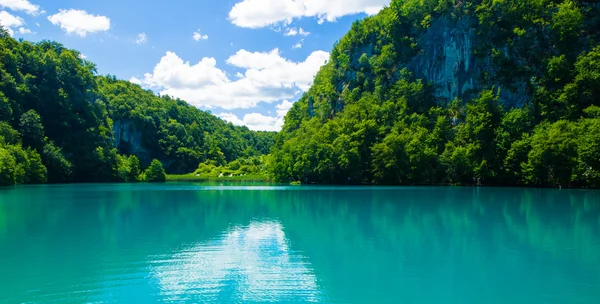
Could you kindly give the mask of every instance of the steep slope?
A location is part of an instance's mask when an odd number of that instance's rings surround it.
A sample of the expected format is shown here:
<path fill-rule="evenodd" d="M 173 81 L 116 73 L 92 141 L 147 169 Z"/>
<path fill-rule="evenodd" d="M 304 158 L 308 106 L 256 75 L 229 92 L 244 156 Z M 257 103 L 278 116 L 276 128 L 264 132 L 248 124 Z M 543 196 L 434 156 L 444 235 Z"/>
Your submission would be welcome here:
<path fill-rule="evenodd" d="M 262 155 L 268 153 L 274 141 L 275 132 L 254 132 L 245 127 L 234 126 L 209 113 L 198 109 L 181 100 L 166 96 L 158 97 L 153 93 L 127 81 L 118 80 L 113 77 L 98 77 L 99 92 L 108 103 L 108 110 L 112 123 L 114 145 L 121 153 L 137 155 L 143 163 L 148 163 L 154 158 L 160 159 L 170 173 L 188 173 L 194 171 L 199 163 L 209 160 L 222 164 L 243 157 Z"/>
<path fill-rule="evenodd" d="M 333 48 L 329 62 L 318 73 L 311 88 L 288 113 L 270 160 L 271 173 L 280 181 L 299 180 L 306 182 L 413 184 L 437 183 L 586 186 L 600 186 L 600 166 L 598 162 L 600 133 L 599 109 L 600 97 L 600 5 L 594 1 L 502 0 L 457 1 L 453 0 L 395 0 L 377 15 L 354 23 L 351 29 Z"/>
<path fill-rule="evenodd" d="M 197 109 L 180 100 L 155 96 L 152 92 L 142 90 L 139 86 L 110 77 L 97 76 L 94 64 L 81 58 L 77 51 L 67 49 L 55 42 L 44 41 L 36 43 L 15 40 L 0 28 L 0 185 L 20 183 L 132 181 L 137 179 L 141 168 L 147 167 L 153 159 L 159 159 L 170 173 L 194 172 L 200 162 L 211 161 L 218 164 L 228 162 L 242 156 L 260 155 L 268 152 L 274 140 L 274 133 L 262 132 L 253 132 L 244 127 L 236 127 L 208 113 Z"/>

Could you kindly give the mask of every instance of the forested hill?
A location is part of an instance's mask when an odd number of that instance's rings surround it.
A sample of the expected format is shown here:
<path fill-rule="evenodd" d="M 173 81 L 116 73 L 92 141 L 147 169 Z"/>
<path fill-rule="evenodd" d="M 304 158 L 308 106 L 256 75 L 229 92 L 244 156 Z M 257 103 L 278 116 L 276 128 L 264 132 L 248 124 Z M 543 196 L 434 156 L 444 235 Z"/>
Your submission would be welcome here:
<path fill-rule="evenodd" d="M 34 43 L 12 39 L 5 30 L 0 30 L 0 185 L 20 183 L 134 181 L 153 159 L 161 161 L 168 173 L 186 173 L 194 171 L 200 162 L 220 164 L 242 157 L 257 156 L 268 152 L 274 140 L 275 133 L 249 131 L 246 127 L 236 127 L 208 113 L 191 106 L 182 101 L 164 96 L 160 97 L 131 83 L 110 77 L 97 76 L 94 64 L 81 58 L 77 51 L 67 49 L 58 43 L 46 41 Z M 153 169 L 160 170 L 160 164 L 155 162 Z"/>
<path fill-rule="evenodd" d="M 597 1 L 525 0 L 395 0 L 377 15 L 354 23 L 351 29 L 333 48 L 329 62 L 321 68 L 310 89 L 287 114 L 282 132 L 278 136 L 270 161 L 271 172 L 277 180 L 327 183 L 431 184 L 440 183 L 464 184 L 600 187 L 600 32 L 600 5 Z"/>

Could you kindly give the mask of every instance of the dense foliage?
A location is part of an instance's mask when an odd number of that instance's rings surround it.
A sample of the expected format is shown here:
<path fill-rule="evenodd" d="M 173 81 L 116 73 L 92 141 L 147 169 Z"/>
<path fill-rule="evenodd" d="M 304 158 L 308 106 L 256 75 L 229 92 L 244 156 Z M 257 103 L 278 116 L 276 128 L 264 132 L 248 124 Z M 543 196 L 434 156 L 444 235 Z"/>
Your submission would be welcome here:
<path fill-rule="evenodd" d="M 141 178 L 141 180 L 149 182 L 162 182 L 166 181 L 166 174 L 161 162 L 155 159 L 151 163 Z"/>
<path fill-rule="evenodd" d="M 278 136 L 269 161 L 270 172 L 276 180 L 329 183 L 434 184 L 438 183 L 600 187 L 600 45 L 600 5 L 593 1 L 529 0 L 395 0 L 377 15 L 354 23 L 350 32 L 335 45 L 330 60 L 318 73 L 311 88 L 287 114 L 282 132 Z M 474 31 L 472 55 L 481 68 L 477 81 L 482 84 L 469 94 L 448 98 L 438 95 L 432 79 L 417 78 L 410 60 L 423 53 L 424 35 L 432 24 L 441 20 L 454 24 L 466 21 Z M 517 106 L 503 102 L 503 90 L 523 92 L 525 103 Z"/>
<path fill-rule="evenodd" d="M 180 100 L 158 96 L 133 84 L 110 77 L 97 76 L 94 64 L 81 58 L 77 51 L 67 49 L 58 43 L 46 41 L 34 43 L 12 39 L 5 30 L 0 29 L 0 186 L 20 183 L 73 182 L 137 181 L 143 168 L 148 167 L 153 159 L 161 160 L 168 172 L 190 172 L 196 169 L 200 162 L 208 160 L 224 163 L 242 156 L 254 156 L 266 153 L 274 140 L 274 133 L 262 132 L 253 132 L 244 127 L 235 127 L 206 112 L 197 109 Z M 153 163 L 151 172 L 158 172 L 158 179 L 164 180 L 164 174 L 160 174 L 158 163 Z"/>
<path fill-rule="evenodd" d="M 218 180 L 225 181 L 229 180 L 242 181 L 268 181 L 269 179 L 266 163 L 267 155 L 261 155 L 263 156 L 243 157 L 239 158 L 226 164 L 220 164 L 212 160 L 200 163 L 197 168 L 193 173 L 181 175 L 169 175 L 166 179 L 177 181 L 202 181 L 209 180 L 213 181 Z"/>
<path fill-rule="evenodd" d="M 207 112 L 201 111 L 183 101 L 165 96 L 160 97 L 129 82 L 118 80 L 113 77 L 98 77 L 99 92 L 108 103 L 108 112 L 115 125 L 115 141 L 121 153 L 136 154 L 146 165 L 154 158 L 162 160 L 169 173 L 187 173 L 196 169 L 199 163 L 206 161 L 214 161 L 221 165 L 239 158 L 256 156 L 268 153 L 274 141 L 275 132 L 254 132 L 245 127 L 238 127 L 228 123 Z"/>

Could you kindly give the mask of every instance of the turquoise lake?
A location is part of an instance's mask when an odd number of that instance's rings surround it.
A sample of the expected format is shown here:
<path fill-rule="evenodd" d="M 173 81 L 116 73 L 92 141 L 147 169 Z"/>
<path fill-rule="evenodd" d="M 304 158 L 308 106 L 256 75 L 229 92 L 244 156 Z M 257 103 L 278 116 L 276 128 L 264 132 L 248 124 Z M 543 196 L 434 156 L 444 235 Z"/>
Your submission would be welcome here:
<path fill-rule="evenodd" d="M 600 303 L 600 192 L 588 190 L 437 187 L 355 187 L 194 184 L 190 183 L 126 184 L 25 186 L 0 189 L 0 303 L 308 303 Z"/>

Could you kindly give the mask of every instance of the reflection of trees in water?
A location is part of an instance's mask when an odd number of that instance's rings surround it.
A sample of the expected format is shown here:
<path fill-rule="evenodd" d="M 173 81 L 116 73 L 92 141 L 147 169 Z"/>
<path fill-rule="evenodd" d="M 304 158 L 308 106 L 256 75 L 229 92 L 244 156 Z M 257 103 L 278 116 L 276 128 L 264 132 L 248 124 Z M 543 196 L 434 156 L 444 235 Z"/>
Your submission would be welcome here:
<path fill-rule="evenodd" d="M 470 269 L 451 269 L 470 278 L 484 277 L 486 272 L 504 270 L 523 265 L 526 261 L 539 262 L 538 257 L 568 263 L 575 269 L 586 267 L 600 268 L 597 256 L 600 249 L 600 191 L 475 188 L 373 188 L 338 190 L 299 187 L 288 191 L 175 191 L 166 186 L 142 185 L 72 186 L 47 186 L 28 191 L 2 193 L 0 207 L 0 267 L 2 280 L 25 275 L 40 276 L 40 286 L 45 286 L 41 276 L 58 272 L 56 286 L 78 285 L 83 276 L 101 276 L 102 272 L 118 263 L 145 270 L 141 263 L 153 257 L 188 250 L 198 244 L 221 238 L 239 227 L 247 227 L 251 222 L 274 221 L 280 222 L 291 250 L 307 257 L 319 283 L 360 299 L 362 289 L 379 290 L 383 287 L 396 288 L 401 284 L 408 296 L 420 280 L 446 272 L 439 267 L 470 267 Z M 46 204 L 43 197 L 53 197 L 57 202 Z M 479 282 L 478 288 L 490 289 L 495 287 Z M 350 281 L 358 275 L 368 279 Z M 20 202 L 5 203 L 7 197 Z M 593 282 L 600 282 L 596 274 Z"/>
<path fill-rule="evenodd" d="M 397 192 L 376 190 L 359 193 L 352 191 L 317 191 L 310 193 L 285 192 L 279 199 L 285 203 L 270 206 L 287 228 L 295 227 L 300 231 L 319 231 L 321 236 L 340 236 L 329 241 L 342 243 L 355 242 L 360 246 L 431 246 L 442 249 L 441 255 L 448 249 L 440 246 L 452 240 L 487 245 L 484 241 L 508 243 L 519 240 L 536 249 L 558 248 L 561 244 L 570 244 L 568 252 L 578 258 L 600 243 L 600 192 L 553 190 L 474 188 L 419 188 Z"/>
<path fill-rule="evenodd" d="M 590 284 L 600 284 L 596 269 L 600 269 L 598 254 L 600 250 L 600 192 L 552 190 L 478 188 L 409 188 L 398 192 L 373 190 L 362 195 L 353 191 L 341 192 L 318 192 L 301 196 L 290 196 L 289 200 L 296 203 L 286 205 L 290 210 L 281 213 L 289 216 L 282 220 L 292 244 L 309 257 L 319 281 L 335 286 L 326 290 L 344 290 L 349 298 L 362 298 L 360 284 L 368 284 L 390 290 L 401 290 L 409 295 L 416 290 L 423 290 L 414 283 L 437 277 L 435 273 L 454 273 L 455 277 L 437 278 L 443 282 L 454 282 L 455 290 L 460 290 L 460 279 L 469 278 L 473 288 L 492 291 L 502 284 L 500 276 L 497 282 L 489 282 L 490 273 L 514 275 L 514 282 L 526 282 L 515 289 L 535 288 L 534 284 L 541 281 L 534 272 L 520 273 L 537 262 L 535 267 L 558 266 L 556 271 L 565 274 L 567 266 L 574 273 L 585 271 L 591 273 Z M 453 294 L 449 291 L 432 297 L 432 302 Z M 343 279 L 357 275 L 365 279 L 353 282 Z"/>

